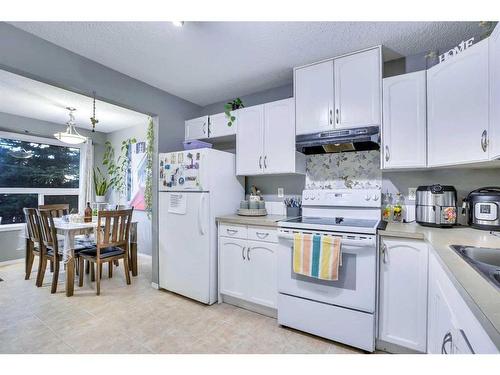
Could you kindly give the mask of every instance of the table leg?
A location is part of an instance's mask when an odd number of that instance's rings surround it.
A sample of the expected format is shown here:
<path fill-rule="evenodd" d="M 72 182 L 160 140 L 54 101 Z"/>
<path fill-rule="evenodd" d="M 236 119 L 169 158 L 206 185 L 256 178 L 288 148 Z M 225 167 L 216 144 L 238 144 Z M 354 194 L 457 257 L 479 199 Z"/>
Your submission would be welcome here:
<path fill-rule="evenodd" d="M 137 276 L 138 274 L 137 254 L 137 243 L 131 243 L 130 248 L 130 264 L 131 266 L 132 276 Z"/>
<path fill-rule="evenodd" d="M 75 258 L 72 254 L 69 258 L 66 264 L 66 296 L 70 297 L 71 296 L 72 296 L 74 292 L 74 288 L 75 266 Z"/>

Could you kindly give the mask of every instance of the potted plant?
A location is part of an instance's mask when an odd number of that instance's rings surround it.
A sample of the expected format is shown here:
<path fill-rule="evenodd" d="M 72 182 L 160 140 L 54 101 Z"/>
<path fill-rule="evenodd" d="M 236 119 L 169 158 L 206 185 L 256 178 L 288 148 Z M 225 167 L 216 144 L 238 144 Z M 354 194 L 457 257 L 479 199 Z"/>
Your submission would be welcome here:
<path fill-rule="evenodd" d="M 244 104 L 240 98 L 237 98 L 229 102 L 224 105 L 224 112 L 228 120 L 228 121 L 227 125 L 230 127 L 236 119 L 236 117 L 230 113 L 232 112 L 230 111 L 234 111 L 241 108 L 244 108 Z"/>
<path fill-rule="evenodd" d="M 93 178 L 94 186 L 96 197 L 96 203 L 101 203 L 105 202 L 105 196 L 110 187 L 110 183 L 97 166 L 93 170 Z"/>

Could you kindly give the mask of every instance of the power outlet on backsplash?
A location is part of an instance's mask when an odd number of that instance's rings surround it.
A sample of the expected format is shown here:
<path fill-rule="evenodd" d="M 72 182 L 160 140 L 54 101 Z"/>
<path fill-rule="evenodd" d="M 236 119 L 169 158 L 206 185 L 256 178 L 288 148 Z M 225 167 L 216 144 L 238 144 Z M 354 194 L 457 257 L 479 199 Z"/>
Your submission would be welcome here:
<path fill-rule="evenodd" d="M 415 201 L 416 199 L 416 192 L 417 188 L 408 188 L 408 201 Z"/>
<path fill-rule="evenodd" d="M 276 190 L 278 190 L 277 192 L 278 198 L 283 198 L 284 196 L 284 188 L 280 187 Z"/>

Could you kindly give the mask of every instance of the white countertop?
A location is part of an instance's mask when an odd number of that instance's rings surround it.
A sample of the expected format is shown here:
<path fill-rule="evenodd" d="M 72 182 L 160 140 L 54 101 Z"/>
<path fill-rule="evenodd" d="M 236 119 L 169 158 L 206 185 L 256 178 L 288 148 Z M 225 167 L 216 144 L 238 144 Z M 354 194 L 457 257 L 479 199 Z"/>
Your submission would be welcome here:
<path fill-rule="evenodd" d="M 278 215 L 254 216 L 242 216 L 235 214 L 231 214 L 233 215 L 228 215 L 216 217 L 216 221 L 219 222 L 232 224 L 249 225 L 277 227 L 277 222 L 283 220 L 287 218 L 286 216 Z"/>
<path fill-rule="evenodd" d="M 389 223 L 384 230 L 379 230 L 379 235 L 385 236 L 425 240 L 431 245 L 451 279 L 469 307 L 495 344 L 500 348 L 500 291 L 491 284 L 487 280 L 451 249 L 449 245 L 459 245 L 483 247 L 500 248 L 500 238 L 491 234 L 487 231 L 478 230 L 467 227 L 439 228 L 421 226 L 415 223 Z"/>

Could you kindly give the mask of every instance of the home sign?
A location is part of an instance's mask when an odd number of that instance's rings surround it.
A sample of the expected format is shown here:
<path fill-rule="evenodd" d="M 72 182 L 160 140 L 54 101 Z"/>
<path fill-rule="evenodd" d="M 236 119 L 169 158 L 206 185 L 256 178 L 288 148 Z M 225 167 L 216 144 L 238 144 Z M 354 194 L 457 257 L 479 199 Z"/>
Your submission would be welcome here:
<path fill-rule="evenodd" d="M 439 56 L 439 63 L 440 63 L 464 51 L 471 46 L 474 42 L 474 37 L 470 38 L 470 39 L 463 41 L 453 48 L 444 53 L 440 55 Z"/>

